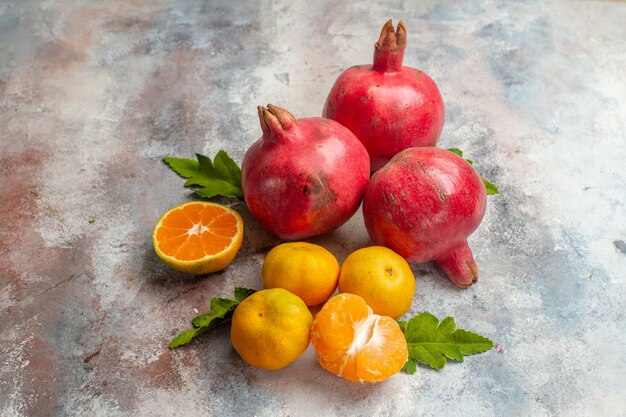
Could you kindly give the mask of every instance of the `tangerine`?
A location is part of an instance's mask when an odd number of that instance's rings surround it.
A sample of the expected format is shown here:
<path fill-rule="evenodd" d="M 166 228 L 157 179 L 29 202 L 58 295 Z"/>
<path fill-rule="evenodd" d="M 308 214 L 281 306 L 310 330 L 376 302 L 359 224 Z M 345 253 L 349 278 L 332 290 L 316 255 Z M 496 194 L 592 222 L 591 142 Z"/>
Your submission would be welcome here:
<path fill-rule="evenodd" d="M 191 274 L 205 274 L 221 270 L 230 264 L 241 247 L 243 236 L 243 221 L 237 212 L 227 207 L 215 203 L 199 201 L 192 201 L 177 206 L 167 211 L 159 220 L 154 229 L 152 237 L 155 252 L 164 263 L 177 270 Z"/>
<path fill-rule="evenodd" d="M 338 286 L 340 293 L 349 293 L 361 296 L 376 314 L 388 316 L 396 319 L 408 311 L 412 304 L 416 284 L 414 275 L 406 260 L 390 249 L 380 246 L 373 246 L 357 250 L 349 255 L 342 264 Z"/>
<path fill-rule="evenodd" d="M 336 289 L 340 270 L 338 262 L 334 255 L 324 248 L 314 244 L 303 242 L 291 242 L 278 245 L 269 252 L 264 261 L 262 268 L 262 280 L 265 288 L 283 288 L 297 295 L 309 306 L 319 305 L 327 300 Z"/>
<path fill-rule="evenodd" d="M 271 370 L 279 369 L 287 366 L 305 351 L 309 344 L 310 338 L 310 330 L 313 319 L 312 315 L 305 304 L 300 298 L 286 290 L 279 288 L 258 291 L 242 301 L 237 307 L 233 314 L 230 333 L 232 345 L 245 362 L 255 367 Z"/>
<path fill-rule="evenodd" d="M 311 339 L 322 367 L 336 375 L 353 382 L 377 382 L 387 379 L 401 370 L 408 359 L 407 342 L 397 322 L 391 317 L 374 314 L 363 298 L 356 295 L 343 293 L 329 299 L 316 316 L 311 327 Z"/>

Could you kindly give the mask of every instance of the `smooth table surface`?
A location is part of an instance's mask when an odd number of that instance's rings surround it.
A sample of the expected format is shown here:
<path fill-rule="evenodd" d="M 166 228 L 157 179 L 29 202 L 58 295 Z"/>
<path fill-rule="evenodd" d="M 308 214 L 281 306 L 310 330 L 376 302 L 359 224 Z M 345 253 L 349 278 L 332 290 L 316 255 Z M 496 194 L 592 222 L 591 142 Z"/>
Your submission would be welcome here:
<path fill-rule="evenodd" d="M 393 1 L 389 2 L 277 1 L 0 1 L 0 416 L 415 416 L 626 416 L 626 335 L 624 331 L 626 256 L 626 3 L 619 1 Z M 457 289 L 431 264 L 413 266 L 418 283 L 410 316 L 426 309 L 439 317 L 454 315 L 459 327 L 475 330 L 499 343 L 505 352 L 490 351 L 437 371 L 420 367 L 415 375 L 400 374 L 377 385 L 351 384 L 324 371 L 316 362 L 312 347 L 291 366 L 275 373 L 245 365 L 231 347 L 225 327 L 173 352 L 166 345 L 197 311 L 207 312 L 209 296 L 231 294 L 236 285 L 260 288 L 260 267 L 265 253 L 279 242 L 255 223 L 243 204 L 235 205 L 246 221 L 245 243 L 234 263 L 221 273 L 195 278 L 169 270 L 154 254 L 149 236 L 157 219 L 167 209 L 194 197 L 161 161 L 164 156 L 192 157 L 195 151 L 211 155 L 224 148 L 240 162 L 248 146 L 261 135 L 255 105 L 273 103 L 286 107 L 299 117 L 320 115 L 326 94 L 343 68 L 372 61 L 373 45 L 386 18 L 404 19 L 409 30 L 405 64 L 423 69 L 439 84 L 447 112 L 440 146 L 461 148 L 479 172 L 499 186 L 501 194 L 490 197 L 484 222 L 470 240 L 481 273 L 479 282 L 467 290 Z M 351 251 L 370 244 L 359 213 L 335 233 L 310 240 L 325 246 L 343 260 Z"/>

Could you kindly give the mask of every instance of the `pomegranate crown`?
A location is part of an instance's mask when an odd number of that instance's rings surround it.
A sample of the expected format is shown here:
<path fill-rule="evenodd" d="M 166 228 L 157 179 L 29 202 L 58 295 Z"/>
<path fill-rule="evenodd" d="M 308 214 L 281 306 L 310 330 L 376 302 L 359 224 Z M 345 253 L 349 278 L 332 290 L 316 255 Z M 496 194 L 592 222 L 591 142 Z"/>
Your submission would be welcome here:
<path fill-rule="evenodd" d="M 407 30 L 404 22 L 400 19 L 396 29 L 394 30 L 392 19 L 387 20 L 382 29 L 378 40 L 375 44 L 373 69 L 382 72 L 391 72 L 400 70 L 402 67 L 404 52 L 406 45 Z"/>
<path fill-rule="evenodd" d="M 259 118 L 264 137 L 279 139 L 284 138 L 290 130 L 292 130 L 296 124 L 296 118 L 288 111 L 280 107 L 268 103 L 267 107 L 257 106 Z"/>

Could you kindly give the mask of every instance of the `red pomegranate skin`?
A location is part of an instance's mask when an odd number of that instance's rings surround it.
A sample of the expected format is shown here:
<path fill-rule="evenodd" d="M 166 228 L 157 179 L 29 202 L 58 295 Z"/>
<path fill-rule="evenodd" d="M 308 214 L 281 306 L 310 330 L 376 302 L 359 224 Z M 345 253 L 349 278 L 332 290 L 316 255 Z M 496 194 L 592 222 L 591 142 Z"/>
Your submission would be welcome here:
<path fill-rule="evenodd" d="M 366 147 L 370 156 L 372 173 L 378 170 L 400 151 L 412 147 L 435 146 L 441 133 L 444 120 L 444 104 L 436 83 L 426 74 L 416 69 L 402 65 L 406 41 L 406 28 L 401 20 L 395 33 L 390 19 L 382 29 L 379 41 L 375 45 L 373 65 L 360 65 L 351 67 L 341 74 L 330 91 L 323 110 L 323 116 L 337 121 L 352 131 Z"/>
<path fill-rule="evenodd" d="M 467 243 L 467 238 L 479 225 L 485 213 L 487 197 L 485 188 L 480 177 L 468 162 L 448 150 L 436 148 L 410 148 L 399 153 L 386 165 L 373 175 L 367 187 L 363 203 L 363 216 L 368 233 L 375 244 L 387 246 L 411 262 L 420 263 L 434 260 L 442 269 L 451 282 L 460 287 L 468 287 L 478 279 L 478 270 L 471 251 Z"/>
<path fill-rule="evenodd" d="M 272 233 L 285 240 L 298 240 L 328 232 L 342 225 L 355 213 L 359 206 L 369 179 L 369 157 L 364 147 L 350 131 L 335 121 L 317 117 L 296 120 L 289 112 L 276 106 L 268 105 L 267 109 L 259 106 L 259 116 L 264 135 L 249 148 L 242 163 L 242 185 L 245 201 L 256 220 Z"/>

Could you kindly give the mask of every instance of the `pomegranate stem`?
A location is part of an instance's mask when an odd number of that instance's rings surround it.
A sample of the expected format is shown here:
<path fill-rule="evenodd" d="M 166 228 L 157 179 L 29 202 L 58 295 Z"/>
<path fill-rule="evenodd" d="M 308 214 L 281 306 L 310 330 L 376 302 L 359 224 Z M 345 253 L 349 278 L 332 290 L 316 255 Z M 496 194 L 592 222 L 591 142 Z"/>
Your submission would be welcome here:
<path fill-rule="evenodd" d="M 401 19 L 395 31 L 391 19 L 389 19 L 382 28 L 379 39 L 375 44 L 373 67 L 374 71 L 387 72 L 392 72 L 399 71 L 402 67 L 407 35 L 406 27 Z"/>

